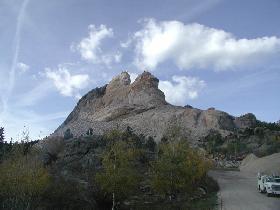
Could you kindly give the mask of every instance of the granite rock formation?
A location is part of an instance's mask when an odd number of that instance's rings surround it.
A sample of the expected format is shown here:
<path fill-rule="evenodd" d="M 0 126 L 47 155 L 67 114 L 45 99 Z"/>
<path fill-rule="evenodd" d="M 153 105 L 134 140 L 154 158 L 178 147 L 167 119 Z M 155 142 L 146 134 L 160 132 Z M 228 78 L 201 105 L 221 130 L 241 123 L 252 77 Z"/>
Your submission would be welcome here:
<path fill-rule="evenodd" d="M 144 72 L 137 77 L 135 81 L 131 84 L 130 76 L 127 72 L 123 72 L 111 80 L 109 84 L 91 91 L 81 98 L 77 105 L 64 122 L 52 135 L 55 136 L 62 136 L 67 129 L 70 129 L 74 136 L 86 135 L 86 132 L 91 128 L 94 134 L 102 134 L 107 131 L 114 129 L 125 130 L 128 126 L 133 129 L 135 133 L 153 137 L 156 141 L 160 141 L 162 137 L 166 134 L 166 131 L 176 125 L 180 127 L 183 135 L 190 139 L 191 143 L 195 144 L 212 130 L 218 131 L 223 136 L 227 136 L 236 129 L 254 126 L 256 122 L 256 117 L 252 114 L 247 114 L 240 117 L 234 117 L 222 111 L 214 109 L 202 110 L 194 108 L 190 106 L 181 107 L 172 105 L 166 102 L 164 94 L 158 87 L 159 80 L 148 72 Z"/>

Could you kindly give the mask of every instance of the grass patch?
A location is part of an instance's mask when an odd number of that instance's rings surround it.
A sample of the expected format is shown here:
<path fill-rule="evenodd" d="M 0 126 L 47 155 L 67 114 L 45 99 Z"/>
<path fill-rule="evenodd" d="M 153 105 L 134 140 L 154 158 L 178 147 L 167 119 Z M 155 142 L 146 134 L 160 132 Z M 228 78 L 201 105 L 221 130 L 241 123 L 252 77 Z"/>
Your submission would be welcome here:
<path fill-rule="evenodd" d="M 211 193 L 204 199 L 202 199 L 192 202 L 190 208 L 188 209 L 193 210 L 214 210 L 218 209 L 218 198 L 217 193 Z"/>
<path fill-rule="evenodd" d="M 216 192 L 212 192 L 214 193 L 210 193 L 204 198 L 199 199 L 190 201 L 184 201 L 180 202 L 176 201 L 168 201 L 156 203 L 148 204 L 139 204 L 132 207 L 132 209 L 139 210 L 153 209 L 154 210 L 163 210 L 161 209 L 168 210 L 180 209 L 183 210 L 217 210 L 218 208 L 218 197 Z"/>

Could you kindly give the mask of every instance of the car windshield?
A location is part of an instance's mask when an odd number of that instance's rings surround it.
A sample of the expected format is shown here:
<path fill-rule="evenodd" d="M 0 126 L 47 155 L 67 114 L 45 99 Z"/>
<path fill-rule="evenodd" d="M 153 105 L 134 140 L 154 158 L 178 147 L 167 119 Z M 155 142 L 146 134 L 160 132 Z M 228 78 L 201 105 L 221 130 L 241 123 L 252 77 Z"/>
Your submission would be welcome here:
<path fill-rule="evenodd" d="M 274 178 L 275 182 L 280 183 L 280 178 L 275 178 L 275 180 Z"/>
<path fill-rule="evenodd" d="M 266 181 L 267 182 L 275 182 L 280 183 L 280 178 L 278 178 L 268 177 Z"/>

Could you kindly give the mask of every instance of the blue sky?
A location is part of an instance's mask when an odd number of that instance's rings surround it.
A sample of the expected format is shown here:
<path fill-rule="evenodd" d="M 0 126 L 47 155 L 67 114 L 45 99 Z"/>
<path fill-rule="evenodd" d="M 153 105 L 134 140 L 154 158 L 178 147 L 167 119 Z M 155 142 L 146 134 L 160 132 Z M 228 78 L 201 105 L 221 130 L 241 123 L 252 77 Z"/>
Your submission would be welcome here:
<path fill-rule="evenodd" d="M 178 105 L 188 104 L 203 109 L 214 107 L 234 115 L 239 115 L 249 112 L 254 113 L 258 119 L 272 122 L 280 119 L 279 109 L 280 105 L 279 93 L 280 85 L 280 0 L 274 0 L 164 0 L 143 1 L 120 0 L 116 1 L 102 0 L 0 0 L 0 91 L 0 125 L 5 127 L 7 138 L 13 137 L 16 141 L 20 137 L 22 130 L 29 129 L 32 138 L 48 135 L 60 124 L 74 107 L 80 97 L 88 91 L 107 82 L 115 75 L 124 70 L 129 71 L 133 77 L 145 70 L 149 70 L 160 79 L 159 88 L 163 90 L 169 102 Z"/>

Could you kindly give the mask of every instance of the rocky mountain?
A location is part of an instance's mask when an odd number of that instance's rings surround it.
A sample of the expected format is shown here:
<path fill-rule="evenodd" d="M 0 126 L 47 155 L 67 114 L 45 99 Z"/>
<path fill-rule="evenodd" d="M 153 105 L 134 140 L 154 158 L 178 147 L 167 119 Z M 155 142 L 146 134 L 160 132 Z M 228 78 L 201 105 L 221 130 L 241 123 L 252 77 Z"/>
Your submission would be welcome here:
<path fill-rule="evenodd" d="M 158 89 L 159 80 L 149 72 L 144 72 L 137 77 L 135 81 L 131 84 L 130 75 L 126 72 L 122 72 L 121 74 L 113 78 L 109 84 L 99 88 L 93 89 L 81 98 L 76 106 L 64 122 L 52 135 L 55 136 L 63 136 L 68 128 L 74 136 L 78 136 L 85 135 L 90 128 L 94 134 L 102 134 L 107 131 L 114 129 L 125 130 L 128 126 L 132 128 L 135 133 L 153 137 L 156 141 L 160 141 L 165 134 L 167 130 L 176 125 L 181 127 L 181 132 L 194 144 L 214 130 L 219 132 L 223 136 L 229 135 L 237 129 L 254 126 L 257 122 L 256 117 L 252 114 L 248 114 L 238 117 L 231 116 L 228 113 L 210 108 L 206 110 L 197 109 L 190 106 L 181 107 L 172 105 L 166 102 L 164 93 Z"/>

